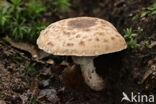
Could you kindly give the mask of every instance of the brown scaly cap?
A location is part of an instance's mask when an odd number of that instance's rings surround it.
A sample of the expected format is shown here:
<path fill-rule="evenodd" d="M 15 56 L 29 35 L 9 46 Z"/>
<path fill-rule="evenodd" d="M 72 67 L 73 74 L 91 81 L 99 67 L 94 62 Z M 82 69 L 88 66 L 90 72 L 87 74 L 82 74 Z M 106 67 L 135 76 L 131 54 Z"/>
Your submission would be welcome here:
<path fill-rule="evenodd" d="M 109 53 L 120 51 L 126 48 L 127 47 L 126 43 L 124 39 L 112 24 L 105 20 L 99 19 L 100 18 L 86 17 L 78 17 L 76 18 L 72 18 L 61 20 L 57 22 L 53 23 L 46 28 L 45 30 L 41 31 L 39 38 L 37 39 L 37 43 L 40 49 L 42 49 L 47 52 L 56 55 L 61 55 L 80 56 L 96 56 Z"/>

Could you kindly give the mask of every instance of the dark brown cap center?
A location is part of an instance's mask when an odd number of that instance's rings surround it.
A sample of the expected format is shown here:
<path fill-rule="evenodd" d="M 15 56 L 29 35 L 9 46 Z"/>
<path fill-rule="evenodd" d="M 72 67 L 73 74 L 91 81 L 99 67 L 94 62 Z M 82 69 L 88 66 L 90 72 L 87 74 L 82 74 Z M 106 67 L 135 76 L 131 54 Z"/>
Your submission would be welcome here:
<path fill-rule="evenodd" d="M 68 26 L 74 28 L 87 28 L 95 25 L 96 24 L 94 20 L 84 19 L 80 19 L 76 20 L 72 20 L 68 22 Z"/>

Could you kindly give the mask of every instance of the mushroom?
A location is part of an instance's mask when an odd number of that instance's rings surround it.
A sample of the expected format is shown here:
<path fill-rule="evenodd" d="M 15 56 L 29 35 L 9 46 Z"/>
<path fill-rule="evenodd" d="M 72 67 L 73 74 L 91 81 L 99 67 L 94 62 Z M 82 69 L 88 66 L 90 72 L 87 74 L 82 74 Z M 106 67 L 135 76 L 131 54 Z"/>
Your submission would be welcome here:
<path fill-rule="evenodd" d="M 80 65 L 82 74 L 87 85 L 92 89 L 98 91 L 102 90 L 104 87 L 104 82 L 102 78 L 96 73 L 96 69 L 93 62 L 94 58 L 100 55 L 105 54 L 111 53 L 123 50 L 127 47 L 126 43 L 124 39 L 112 24 L 105 20 L 97 18 L 91 17 L 75 17 L 77 18 L 72 18 L 61 20 L 57 22 L 53 23 L 46 28 L 45 30 L 41 31 L 39 38 L 37 40 L 38 47 L 43 50 L 47 52 L 55 55 L 59 55 L 72 56 L 72 58 L 75 64 L 79 64 Z"/>

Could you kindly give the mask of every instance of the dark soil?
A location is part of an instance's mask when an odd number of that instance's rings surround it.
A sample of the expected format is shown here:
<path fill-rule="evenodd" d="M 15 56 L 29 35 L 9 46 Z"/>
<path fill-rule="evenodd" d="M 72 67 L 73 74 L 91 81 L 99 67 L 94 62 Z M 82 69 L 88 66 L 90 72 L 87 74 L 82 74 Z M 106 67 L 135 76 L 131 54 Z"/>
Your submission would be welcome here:
<path fill-rule="evenodd" d="M 40 63 L 33 60 L 30 55 L 17 49 L 14 49 L 11 45 L 4 41 L 5 40 L 0 39 L 0 104 L 4 101 L 8 104 L 38 104 L 39 102 L 42 104 L 121 104 L 121 100 L 123 96 L 122 93 L 123 92 L 130 96 L 131 92 L 136 94 L 140 93 L 143 95 L 154 95 L 156 98 L 156 74 L 152 73 L 142 82 L 144 83 L 139 83 L 142 79 L 147 71 L 151 69 L 152 66 L 156 66 L 156 46 L 151 47 L 153 48 L 145 47 L 136 50 L 138 52 L 133 52 L 130 50 L 126 50 L 121 52 L 104 55 L 97 57 L 94 61 L 98 73 L 104 78 L 105 82 L 105 90 L 98 92 L 93 91 L 86 86 L 83 81 L 79 67 L 80 66 L 72 66 L 72 61 L 71 64 L 72 68 L 68 66 L 64 65 L 57 64 L 53 65 L 45 64 Z M 131 27 L 135 29 L 139 26 L 144 29 L 141 35 L 137 37 L 137 41 L 147 40 L 151 43 L 152 41 L 156 41 L 156 22 L 154 18 L 149 14 L 145 16 L 137 18 L 136 20 L 132 20 L 132 17 L 138 14 L 138 10 L 143 10 L 154 2 L 151 0 L 91 0 L 93 1 L 87 0 L 86 1 L 80 0 L 72 0 L 72 7 L 69 13 L 57 17 L 56 20 L 69 17 L 84 16 L 92 16 L 97 17 L 108 20 L 115 25 L 121 34 L 124 34 L 123 29 Z M 36 63 L 34 67 L 36 70 L 30 73 L 26 73 L 29 68 L 25 68 L 25 64 L 27 61 L 30 65 Z M 41 91 L 46 92 L 46 95 L 41 94 Z M 47 88 L 49 93 L 51 91 L 49 96 L 46 91 Z M 124 101 L 123 104 L 129 104 L 128 102 Z M 142 104 L 149 104 L 147 103 L 139 103 Z"/>

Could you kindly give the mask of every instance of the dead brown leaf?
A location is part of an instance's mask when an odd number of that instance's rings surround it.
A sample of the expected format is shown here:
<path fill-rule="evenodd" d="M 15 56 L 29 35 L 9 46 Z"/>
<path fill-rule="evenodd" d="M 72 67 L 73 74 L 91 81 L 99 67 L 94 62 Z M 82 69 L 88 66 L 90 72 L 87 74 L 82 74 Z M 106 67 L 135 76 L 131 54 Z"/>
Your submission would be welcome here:
<path fill-rule="evenodd" d="M 20 50 L 25 51 L 29 53 L 30 53 L 33 58 L 33 60 L 43 64 L 47 63 L 50 64 L 54 64 L 54 60 L 51 59 L 43 61 L 44 60 L 40 60 L 42 59 L 49 56 L 50 54 L 47 53 L 39 49 L 38 48 L 36 45 L 31 44 L 24 42 L 18 42 L 14 41 L 7 37 L 6 39 L 6 37 L 4 38 L 3 39 L 8 42 L 11 46 Z"/>

